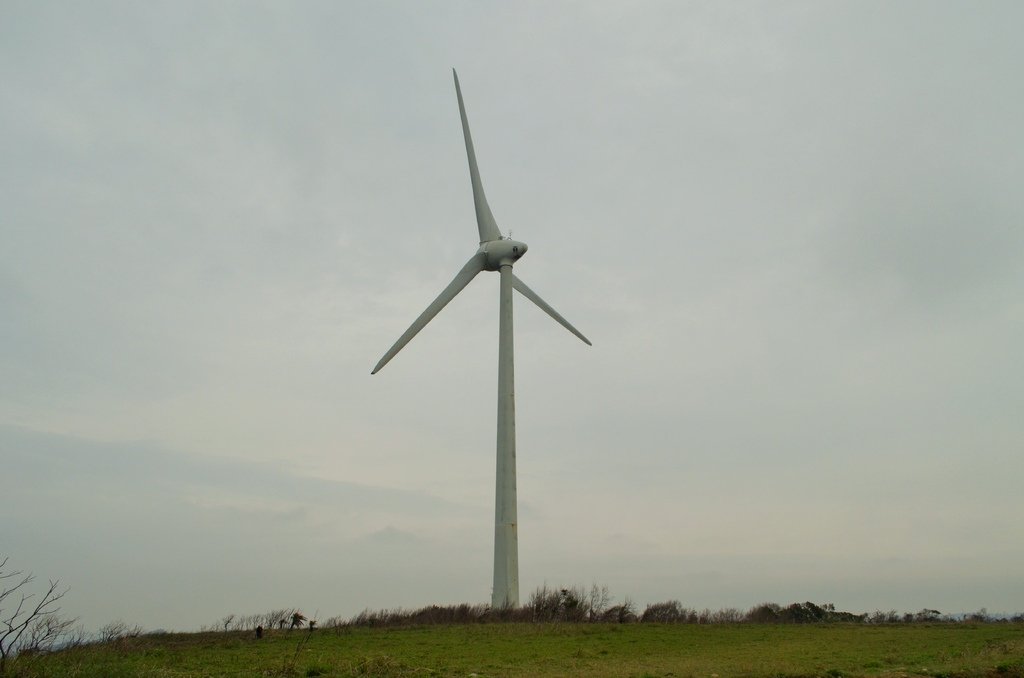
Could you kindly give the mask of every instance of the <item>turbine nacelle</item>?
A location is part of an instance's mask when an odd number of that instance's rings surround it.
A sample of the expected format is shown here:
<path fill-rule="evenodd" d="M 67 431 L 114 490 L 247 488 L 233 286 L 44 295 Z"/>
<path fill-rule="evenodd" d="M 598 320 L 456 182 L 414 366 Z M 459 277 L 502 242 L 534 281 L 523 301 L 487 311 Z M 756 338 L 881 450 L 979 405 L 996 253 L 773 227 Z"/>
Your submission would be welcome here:
<path fill-rule="evenodd" d="M 528 247 L 525 243 L 509 239 L 501 239 L 482 243 L 478 251 L 485 256 L 484 270 L 493 271 L 499 271 L 501 267 L 506 265 L 511 266 L 526 253 Z"/>

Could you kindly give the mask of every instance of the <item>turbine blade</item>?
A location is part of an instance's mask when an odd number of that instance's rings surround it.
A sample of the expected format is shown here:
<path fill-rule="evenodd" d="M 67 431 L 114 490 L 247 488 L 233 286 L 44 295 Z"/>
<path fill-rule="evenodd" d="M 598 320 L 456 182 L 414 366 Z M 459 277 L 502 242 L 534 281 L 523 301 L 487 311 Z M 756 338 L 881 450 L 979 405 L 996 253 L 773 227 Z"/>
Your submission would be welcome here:
<path fill-rule="evenodd" d="M 453 68 L 455 83 L 470 171 L 479 234 L 481 243 L 501 239 L 501 234 L 488 205 L 478 170 L 475 153 L 461 91 L 457 74 Z"/>
<path fill-rule="evenodd" d="M 478 252 L 468 261 L 451 282 L 438 296 L 420 315 L 380 360 L 370 374 L 375 374 L 380 370 L 432 319 L 460 292 L 466 287 L 478 273 L 484 269 L 486 255 Z"/>
<path fill-rule="evenodd" d="M 512 277 L 513 287 L 543 310 L 564 327 L 588 345 L 593 345 L 586 337 L 523 282 L 523 281 L 513 274 Z"/>

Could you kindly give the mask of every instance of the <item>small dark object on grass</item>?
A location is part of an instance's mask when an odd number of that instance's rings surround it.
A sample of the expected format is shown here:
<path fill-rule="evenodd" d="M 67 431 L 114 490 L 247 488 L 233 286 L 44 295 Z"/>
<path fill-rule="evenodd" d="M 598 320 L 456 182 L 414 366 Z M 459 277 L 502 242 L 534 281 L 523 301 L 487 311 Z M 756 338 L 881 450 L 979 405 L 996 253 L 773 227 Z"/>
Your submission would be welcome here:
<path fill-rule="evenodd" d="M 263 629 L 262 625 L 258 625 L 255 630 L 256 639 L 261 639 L 263 635 Z"/>

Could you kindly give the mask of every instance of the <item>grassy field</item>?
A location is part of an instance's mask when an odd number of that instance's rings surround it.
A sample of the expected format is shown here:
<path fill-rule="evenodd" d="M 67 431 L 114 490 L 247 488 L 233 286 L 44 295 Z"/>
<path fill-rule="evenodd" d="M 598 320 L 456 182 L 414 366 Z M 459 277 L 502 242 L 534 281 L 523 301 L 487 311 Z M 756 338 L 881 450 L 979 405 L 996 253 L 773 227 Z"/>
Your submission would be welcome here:
<path fill-rule="evenodd" d="M 478 677 L 547 676 L 699 677 L 764 676 L 982 676 L 1024 678 L 1024 624 L 835 625 L 480 624 L 385 629 L 351 628 L 269 633 L 259 642 L 248 633 L 165 634 L 122 639 L 109 644 L 85 646 L 47 655 L 20 658 L 11 674 L 24 677 L 61 676 L 151 676 L 155 678 L 218 676 L 474 676 Z"/>

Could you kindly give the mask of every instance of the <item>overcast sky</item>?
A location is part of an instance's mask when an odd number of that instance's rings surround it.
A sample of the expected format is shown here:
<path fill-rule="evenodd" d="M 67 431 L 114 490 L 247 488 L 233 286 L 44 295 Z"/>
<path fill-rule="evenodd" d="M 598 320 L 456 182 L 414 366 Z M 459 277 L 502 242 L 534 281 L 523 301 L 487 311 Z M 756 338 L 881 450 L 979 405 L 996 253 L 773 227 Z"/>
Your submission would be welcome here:
<path fill-rule="evenodd" d="M 321 618 L 373 608 L 490 600 L 492 559 L 498 276 L 483 273 L 378 375 L 369 370 L 476 249 L 478 237 L 451 69 L 458 68 L 486 191 L 499 227 L 531 245 L 516 273 L 593 341 L 588 348 L 522 297 L 515 299 L 521 589 L 596 582 L 641 604 L 675 598 L 698 609 L 811 600 L 850 610 L 1024 611 L 1024 265 L 1024 100 L 1021 2 L 303 2 L 6 2 L 0 9 L 0 545 L 13 566 L 69 585 L 64 609 L 91 629 L 117 618 L 152 628 L 194 629 L 224 615 L 295 606 Z"/>

